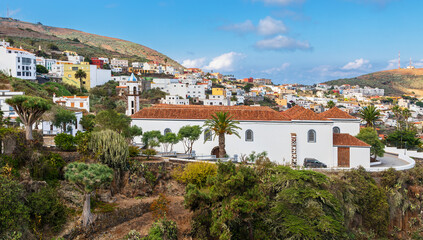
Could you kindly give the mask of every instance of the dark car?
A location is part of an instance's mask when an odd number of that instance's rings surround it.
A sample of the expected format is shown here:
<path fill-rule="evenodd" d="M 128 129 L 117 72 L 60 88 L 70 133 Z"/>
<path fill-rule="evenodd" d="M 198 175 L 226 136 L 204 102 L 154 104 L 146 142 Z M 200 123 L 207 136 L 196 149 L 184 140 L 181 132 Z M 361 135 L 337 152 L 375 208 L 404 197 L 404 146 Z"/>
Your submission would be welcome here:
<path fill-rule="evenodd" d="M 311 168 L 327 168 L 327 165 L 313 158 L 305 158 L 304 163 L 304 167 Z"/>

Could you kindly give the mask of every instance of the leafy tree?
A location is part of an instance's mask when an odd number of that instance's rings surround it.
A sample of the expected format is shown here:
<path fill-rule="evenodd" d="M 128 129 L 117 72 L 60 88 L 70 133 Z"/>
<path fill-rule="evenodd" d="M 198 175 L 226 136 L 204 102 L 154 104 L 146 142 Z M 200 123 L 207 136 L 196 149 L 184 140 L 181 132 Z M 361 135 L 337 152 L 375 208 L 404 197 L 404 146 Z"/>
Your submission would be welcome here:
<path fill-rule="evenodd" d="M 305 170 L 292 170 L 291 168 L 283 166 L 278 166 L 270 170 L 273 176 L 263 178 L 264 182 L 264 189 L 267 189 L 272 199 L 268 209 L 263 212 L 264 221 L 268 226 L 268 232 L 272 234 L 272 239 L 345 239 L 345 229 L 343 225 L 344 220 L 340 203 L 330 191 L 331 187 L 328 178 L 323 174 L 317 172 Z"/>
<path fill-rule="evenodd" d="M 397 105 L 395 105 L 392 109 L 392 111 L 397 122 L 397 129 L 400 130 L 404 130 L 402 129 L 409 130 L 408 119 L 410 116 L 411 118 L 411 113 L 409 109 L 407 108 L 401 108 Z"/>
<path fill-rule="evenodd" d="M 87 77 L 87 76 L 86 72 L 80 69 L 76 71 L 74 75 L 74 77 L 80 80 L 80 89 L 82 93 L 82 89 L 84 88 L 83 83 L 83 79 L 86 79 Z"/>
<path fill-rule="evenodd" d="M 42 98 L 23 95 L 19 95 L 6 100 L 6 103 L 13 107 L 16 112 L 19 116 L 23 124 L 25 125 L 26 137 L 27 140 L 33 140 L 32 129 L 33 124 L 40 119 L 44 112 L 51 108 L 51 104 L 46 100 Z"/>
<path fill-rule="evenodd" d="M 359 111 L 360 116 L 362 119 L 362 120 L 366 122 L 366 126 L 369 127 L 374 127 L 376 121 L 380 120 L 380 112 L 375 106 L 371 105 L 364 107 Z"/>
<path fill-rule="evenodd" d="M 159 89 L 160 88 L 153 88 L 155 89 L 150 89 L 146 91 L 143 91 L 140 96 L 141 96 L 141 98 L 153 100 L 158 100 L 165 97 L 167 94 Z"/>
<path fill-rule="evenodd" d="M 101 130 L 108 129 L 115 131 L 121 134 L 126 138 L 131 139 L 136 136 L 140 136 L 142 133 L 142 129 L 136 126 L 130 126 L 131 122 L 131 118 L 125 114 L 119 113 L 114 110 L 107 110 L 99 112 L 95 118 L 95 129 Z"/>
<path fill-rule="evenodd" d="M 373 157 L 371 157 L 375 160 L 377 156 L 382 157 L 384 153 L 384 145 L 378 136 L 377 131 L 370 127 L 365 127 L 367 128 L 362 128 L 359 133 L 356 137 L 361 140 L 372 146 L 371 147 L 370 152 Z"/>
<path fill-rule="evenodd" d="M 248 93 L 248 91 L 249 93 L 251 89 L 254 85 L 250 83 L 248 83 L 244 86 L 243 87 L 244 91 Z"/>
<path fill-rule="evenodd" d="M 388 145 L 397 147 L 402 148 L 412 149 L 419 146 L 421 144 L 420 139 L 416 137 L 416 132 L 411 130 L 396 130 L 387 136 L 385 140 Z"/>
<path fill-rule="evenodd" d="M 216 112 L 211 119 L 206 120 L 203 127 L 206 128 L 205 133 L 213 133 L 214 137 L 218 136 L 219 142 L 219 157 L 222 158 L 226 155 L 225 144 L 225 136 L 226 134 L 230 135 L 234 135 L 240 138 L 240 136 L 236 129 L 242 129 L 238 126 L 239 122 L 232 119 L 234 118 L 227 113 L 229 112 Z"/>
<path fill-rule="evenodd" d="M 153 131 L 149 131 L 144 133 L 142 136 L 142 141 L 144 145 L 143 149 L 144 148 L 146 148 L 146 149 L 159 146 L 160 140 L 162 136 L 160 131 L 154 130 Z"/>
<path fill-rule="evenodd" d="M 49 72 L 48 71 L 47 68 L 42 65 L 36 65 L 36 72 L 41 74 L 45 74 Z"/>
<path fill-rule="evenodd" d="M 264 193 L 259 189 L 258 178 L 253 168 L 244 165 L 237 167 L 232 163 L 218 163 L 218 170 L 216 176 L 209 178 L 204 189 L 189 183 L 186 189 L 185 202 L 186 207 L 193 212 L 193 230 L 195 238 L 204 239 L 263 239 L 264 233 L 260 226 L 261 224 L 259 213 L 264 210 L 266 203 Z"/>
<path fill-rule="evenodd" d="M 85 131 L 89 132 L 93 131 L 95 124 L 95 115 L 91 114 L 86 114 L 88 115 L 83 115 L 79 123 L 80 123 Z"/>
<path fill-rule="evenodd" d="M 68 181 L 75 183 L 77 187 L 85 193 L 84 198 L 84 203 L 82 216 L 83 218 L 83 226 L 87 227 L 93 223 L 93 217 L 91 212 L 90 199 L 91 193 L 96 189 L 103 185 L 111 182 L 113 178 L 113 170 L 105 165 L 101 164 L 88 164 L 80 162 L 73 162 L 68 164 L 66 168 L 65 177 Z"/>
<path fill-rule="evenodd" d="M 21 232 L 25 227 L 28 223 L 29 219 L 29 211 L 28 207 L 24 203 L 24 192 L 22 186 L 17 182 L 4 176 L 0 175 L 0 238 L 2 238 L 8 234 L 14 231 Z"/>
<path fill-rule="evenodd" d="M 335 104 L 331 99 L 329 102 L 328 100 L 327 107 L 328 108 L 330 109 L 336 106 Z"/>
<path fill-rule="evenodd" d="M 173 149 L 173 145 L 178 143 L 180 139 L 178 137 L 176 134 L 171 132 L 168 132 L 164 135 L 160 136 L 159 140 L 163 147 L 163 151 L 166 152 L 172 151 Z M 170 150 L 169 148 L 170 146 Z"/>
<path fill-rule="evenodd" d="M 63 108 L 58 108 L 54 115 L 53 124 L 54 126 L 63 128 L 62 129 L 62 133 L 66 132 L 67 130 L 66 126 L 68 125 L 66 124 L 72 124 L 76 125 L 76 122 L 77 120 L 74 112 L 67 110 Z"/>
<path fill-rule="evenodd" d="M 200 137 L 202 131 L 200 126 L 196 125 L 192 126 L 191 125 L 187 125 L 182 127 L 181 127 L 178 133 L 178 137 L 183 143 L 185 151 L 185 153 L 192 153 L 192 150 L 194 142 L 198 140 Z"/>

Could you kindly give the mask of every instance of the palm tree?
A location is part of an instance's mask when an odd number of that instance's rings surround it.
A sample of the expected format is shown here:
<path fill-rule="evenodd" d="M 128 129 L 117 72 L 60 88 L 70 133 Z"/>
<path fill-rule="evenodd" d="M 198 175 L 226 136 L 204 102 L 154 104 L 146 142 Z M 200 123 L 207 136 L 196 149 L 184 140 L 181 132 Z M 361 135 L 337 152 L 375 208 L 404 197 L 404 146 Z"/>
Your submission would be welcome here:
<path fill-rule="evenodd" d="M 374 125 L 376 121 L 380 120 L 380 112 L 375 106 L 371 105 L 364 107 L 359 111 L 362 120 L 366 121 L 366 126 L 369 127 L 373 127 L 374 129 Z"/>
<path fill-rule="evenodd" d="M 219 139 L 219 156 L 217 156 L 221 158 L 226 155 L 225 146 L 225 134 L 231 135 L 235 135 L 240 138 L 240 136 L 236 129 L 242 129 L 238 126 L 239 122 L 232 119 L 234 118 L 227 113 L 229 112 L 216 112 L 214 116 L 213 114 L 210 119 L 206 120 L 204 124 L 205 129 L 205 135 L 210 133 L 214 134 L 214 139 L 217 135 Z"/>
<path fill-rule="evenodd" d="M 82 79 L 86 79 L 87 77 L 86 71 L 85 73 L 84 71 L 80 69 L 75 73 L 74 77 L 80 80 L 80 87 L 81 93 L 83 88 L 83 83 Z"/>
<path fill-rule="evenodd" d="M 335 107 L 335 103 L 331 100 L 327 102 L 327 108 L 331 109 L 331 108 Z"/>

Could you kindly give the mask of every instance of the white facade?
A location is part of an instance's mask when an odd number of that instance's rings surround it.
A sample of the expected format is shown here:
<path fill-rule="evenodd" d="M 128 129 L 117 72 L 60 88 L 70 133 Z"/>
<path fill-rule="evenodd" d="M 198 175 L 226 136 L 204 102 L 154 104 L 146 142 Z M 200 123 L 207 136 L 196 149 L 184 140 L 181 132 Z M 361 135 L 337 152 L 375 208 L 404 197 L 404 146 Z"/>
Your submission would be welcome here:
<path fill-rule="evenodd" d="M 53 102 L 58 104 L 58 105 L 75 108 L 86 110 L 88 113 L 90 110 L 90 105 L 89 96 L 68 96 L 56 97 L 54 93 L 53 98 Z"/>
<path fill-rule="evenodd" d="M 168 95 L 163 99 L 162 97 L 161 102 L 162 104 L 166 104 L 181 105 L 189 105 L 189 99 L 182 99 L 178 96 L 172 95 Z"/>
<path fill-rule="evenodd" d="M 111 70 L 105 69 L 98 69 L 96 65 L 90 65 L 90 87 L 92 88 L 96 86 L 102 85 L 111 80 L 112 79 L 111 74 Z"/>
<path fill-rule="evenodd" d="M 13 97 L 14 96 L 20 95 L 24 95 L 24 92 L 12 92 L 8 90 L 0 90 L 0 105 L 1 109 L 0 109 L 3 113 L 3 117 L 9 117 L 14 118 L 18 117 L 18 115 L 12 107 L 6 103 L 6 99 L 9 99 Z"/>
<path fill-rule="evenodd" d="M 0 71 L 2 71 L 7 75 L 23 79 L 31 80 L 36 79 L 36 56 L 29 52 L 22 49 L 10 47 L 9 43 L 3 40 L 0 44 Z"/>
<path fill-rule="evenodd" d="M 111 60 L 111 65 L 114 67 L 128 67 L 128 60 L 123 60 L 114 58 L 112 59 Z"/>
<path fill-rule="evenodd" d="M 52 65 L 51 70 L 50 72 L 58 77 L 63 77 L 64 75 L 64 64 L 57 64 L 57 63 Z"/>
<path fill-rule="evenodd" d="M 37 65 L 41 65 L 45 67 L 46 67 L 46 69 L 50 71 L 52 70 L 52 66 L 57 63 L 57 60 L 55 59 L 46 59 L 42 57 L 36 57 L 36 63 Z"/>

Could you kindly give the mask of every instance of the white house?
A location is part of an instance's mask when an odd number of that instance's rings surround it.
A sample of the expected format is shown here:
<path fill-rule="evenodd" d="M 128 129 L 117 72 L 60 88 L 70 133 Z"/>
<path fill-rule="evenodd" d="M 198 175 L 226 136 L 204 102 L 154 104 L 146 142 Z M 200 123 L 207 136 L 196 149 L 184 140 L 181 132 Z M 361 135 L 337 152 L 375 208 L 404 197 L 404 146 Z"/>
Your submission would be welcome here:
<path fill-rule="evenodd" d="M 53 102 L 57 104 L 62 106 L 76 108 L 80 109 L 85 110 L 88 112 L 90 111 L 90 105 L 89 96 L 68 96 L 56 97 L 55 93 L 54 95 L 53 93 Z"/>
<path fill-rule="evenodd" d="M 11 47 L 9 43 L 3 40 L 0 44 L 0 71 L 3 71 L 4 73 L 13 77 L 30 80 L 36 79 L 36 56 L 28 51 L 18 48 Z"/>
<path fill-rule="evenodd" d="M 167 95 L 166 97 L 161 99 L 161 103 L 164 104 L 184 105 L 189 105 L 189 99 L 183 99 L 178 96 L 174 95 Z"/>
<path fill-rule="evenodd" d="M 303 165 L 305 159 L 310 158 L 316 159 L 331 168 L 351 168 L 362 166 L 366 168 L 370 167 L 370 146 L 354 137 L 359 129 L 359 122 L 350 120 L 353 118 L 345 118 L 344 113 L 340 116 L 335 115 L 337 111 L 333 110 L 331 116 L 334 120 L 322 117 L 310 110 L 297 106 L 282 112 L 278 112 L 267 107 L 235 106 L 209 106 L 187 105 L 155 105 L 155 106 L 143 109 L 131 116 L 133 125 L 139 126 L 145 131 L 158 130 L 162 132 L 178 132 L 181 127 L 187 125 L 196 125 L 203 126 L 205 120 L 210 118 L 216 112 L 228 112 L 235 120 L 239 121 L 241 139 L 234 135 L 226 135 L 226 151 L 229 156 L 249 154 L 253 151 L 258 152 L 266 151 L 270 159 L 280 164 Z M 218 138 L 212 138 L 203 134 L 193 145 L 196 155 L 218 155 Z M 184 152 L 183 143 L 178 143 L 174 149 L 179 152 Z M 135 138 L 135 143 L 141 143 L 141 138 Z M 340 134 L 333 127 L 338 127 Z"/>
<path fill-rule="evenodd" d="M 68 129 L 65 130 L 65 132 L 74 136 L 75 136 L 78 131 L 83 131 L 83 128 L 81 124 L 80 125 L 80 120 L 81 120 L 83 116 L 83 112 L 74 112 L 76 119 L 76 125 L 74 124 L 68 124 L 67 127 Z M 61 127 L 57 127 L 53 125 L 51 121 L 42 121 L 42 127 L 43 135 L 56 135 L 60 133 L 63 133 L 63 131 Z"/>
<path fill-rule="evenodd" d="M 12 92 L 8 90 L 0 90 L 0 105 L 1 109 L 0 109 L 3 113 L 3 117 L 7 117 L 14 118 L 18 117 L 18 115 L 12 107 L 6 103 L 6 99 L 9 99 L 13 97 L 14 96 L 20 95 L 24 95 L 24 92 Z"/>
<path fill-rule="evenodd" d="M 114 58 L 112 59 L 111 60 L 111 66 L 116 67 L 128 67 L 128 60 L 123 60 Z"/>

